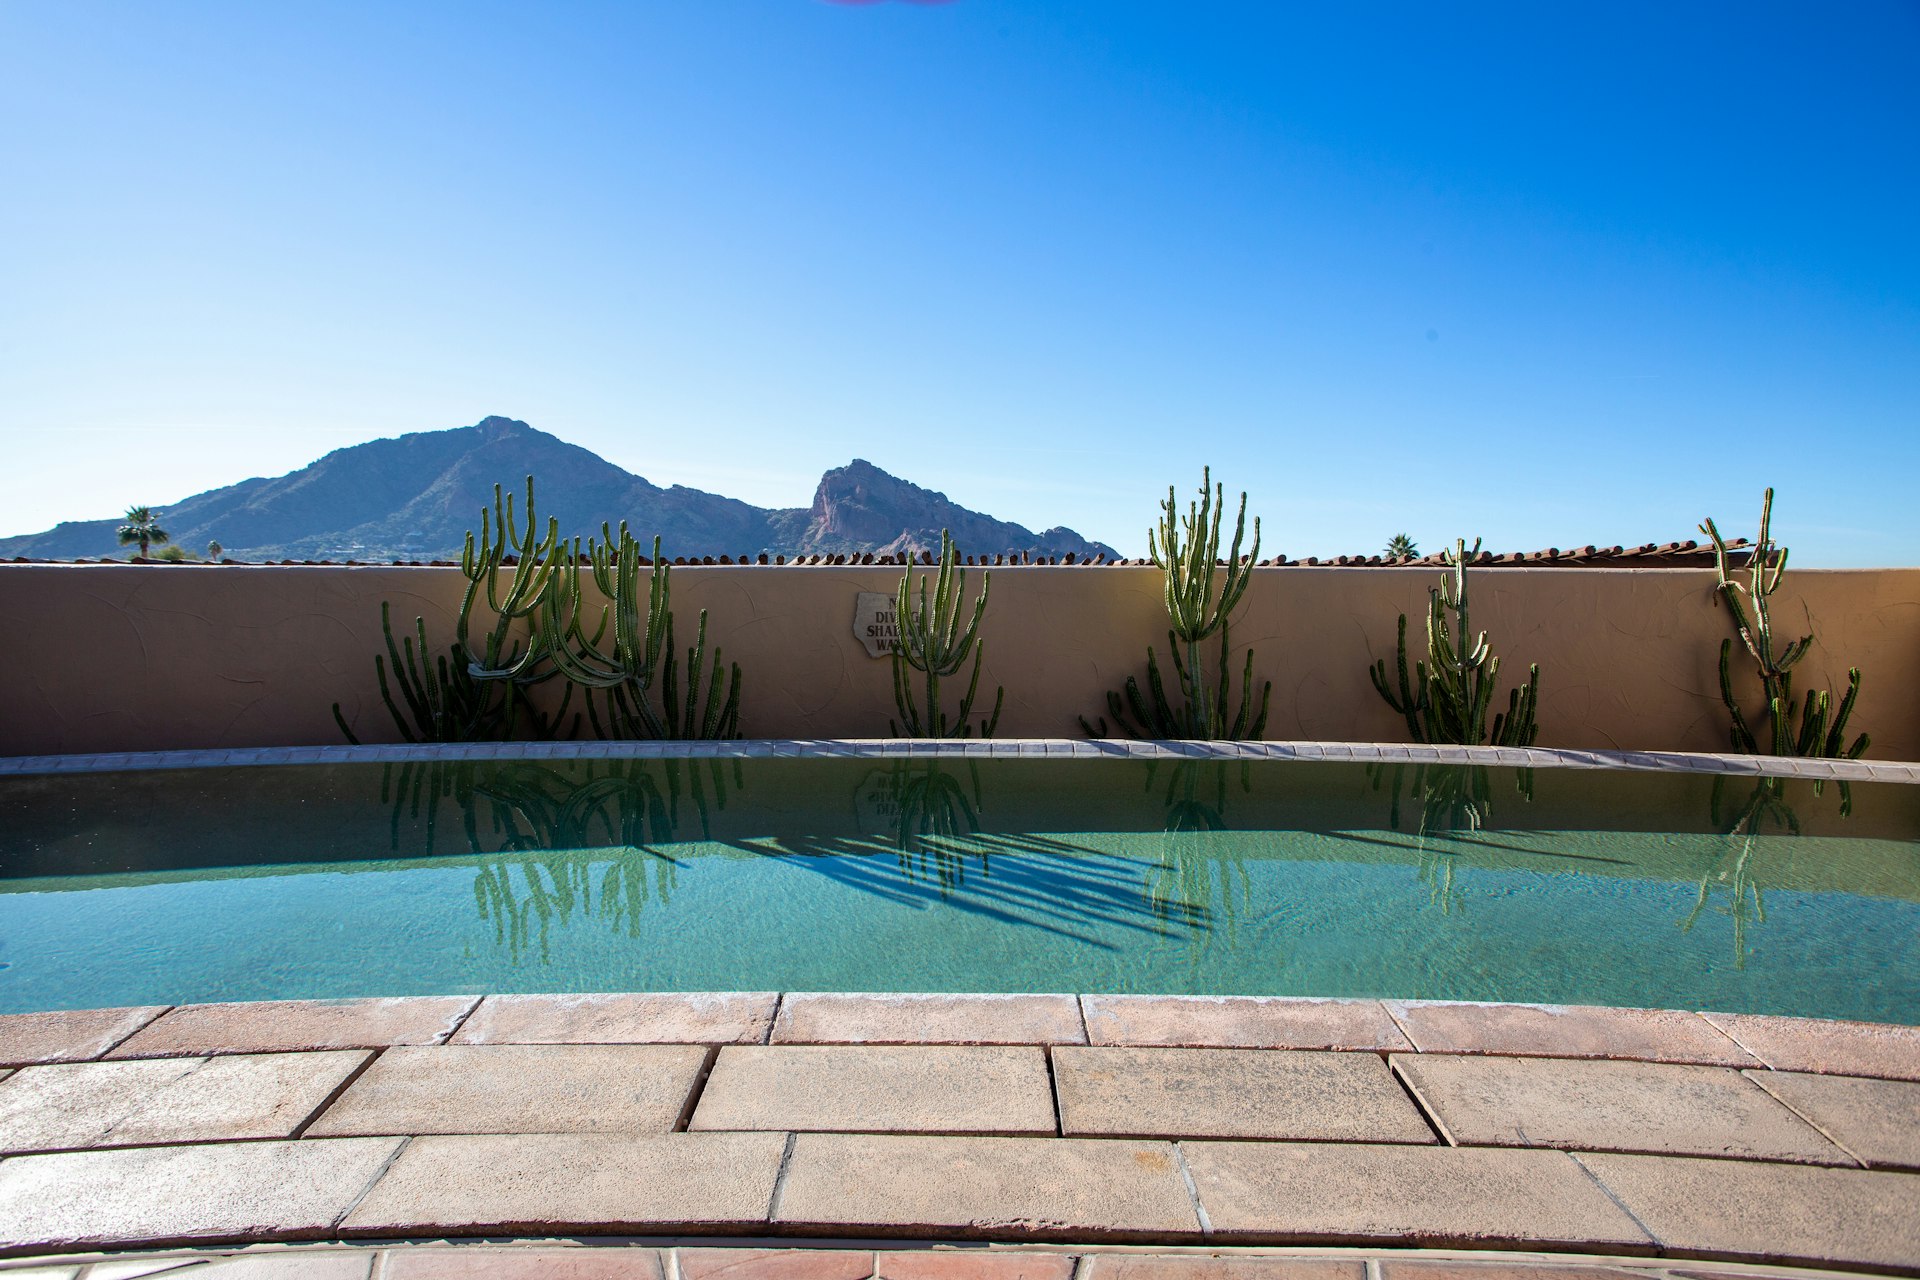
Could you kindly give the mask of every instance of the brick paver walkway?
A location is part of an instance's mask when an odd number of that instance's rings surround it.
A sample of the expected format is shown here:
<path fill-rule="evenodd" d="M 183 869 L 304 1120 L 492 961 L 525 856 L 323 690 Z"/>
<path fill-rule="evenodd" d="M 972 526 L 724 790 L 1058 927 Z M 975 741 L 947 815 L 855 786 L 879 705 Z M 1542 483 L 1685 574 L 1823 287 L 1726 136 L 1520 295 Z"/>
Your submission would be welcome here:
<path fill-rule="evenodd" d="M 773 1237 L 1013 1243 L 1497 1248 L 1920 1272 L 1920 1029 L 1684 1012 L 1396 1002 L 1109 996 L 879 996 L 735 994 L 516 996 L 192 1006 L 0 1016 L 0 1251 L 16 1257 L 72 1250 L 299 1241 L 521 1236 Z M 472 1245 L 455 1255 L 351 1251 L 276 1260 L 306 1276 L 495 1275 L 655 1275 L 674 1280 L 743 1256 L 597 1249 L 532 1269 L 522 1249 L 479 1271 Z M 961 1280 L 958 1257 L 884 1251 L 805 1256 L 774 1280 L 862 1280 L 875 1272 L 894 1280 Z M 1080 1267 L 1125 1280 L 1253 1280 L 1252 1261 L 1158 1263 L 1102 1253 Z M 1024 1254 L 989 1280 L 1068 1280 L 1062 1254 Z M 1384 1280 L 1350 1258 L 1289 1262 L 1320 1280 Z"/>

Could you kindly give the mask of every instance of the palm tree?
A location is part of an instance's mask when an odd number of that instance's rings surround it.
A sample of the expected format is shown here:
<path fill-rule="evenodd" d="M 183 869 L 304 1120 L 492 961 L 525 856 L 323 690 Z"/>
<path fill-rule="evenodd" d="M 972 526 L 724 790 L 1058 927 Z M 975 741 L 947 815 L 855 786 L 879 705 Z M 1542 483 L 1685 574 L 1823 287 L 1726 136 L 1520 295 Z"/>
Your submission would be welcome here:
<path fill-rule="evenodd" d="M 1385 550 L 1385 555 L 1389 558 L 1396 559 L 1417 557 L 1419 553 L 1415 542 L 1406 533 L 1398 533 L 1391 538 Z"/>
<path fill-rule="evenodd" d="M 165 544 L 171 540 L 170 535 L 159 525 L 157 513 L 145 505 L 135 505 L 126 510 L 126 523 L 119 527 L 117 531 L 119 544 L 124 546 L 138 543 L 140 558 L 147 558 L 151 543 Z"/>

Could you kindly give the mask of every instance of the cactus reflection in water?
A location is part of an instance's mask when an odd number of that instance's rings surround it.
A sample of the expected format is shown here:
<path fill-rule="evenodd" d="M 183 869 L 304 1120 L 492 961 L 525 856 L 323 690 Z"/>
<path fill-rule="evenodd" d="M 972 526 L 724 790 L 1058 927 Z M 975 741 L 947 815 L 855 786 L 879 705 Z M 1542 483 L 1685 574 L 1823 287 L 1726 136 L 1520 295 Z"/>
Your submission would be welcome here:
<path fill-rule="evenodd" d="M 896 761 L 889 770 L 888 785 L 894 807 L 894 843 L 899 866 L 911 881 L 927 877 L 939 884 L 943 898 L 948 891 L 965 885 L 967 857 L 974 857 L 980 876 L 991 876 L 989 845 L 980 839 L 981 787 L 977 761 L 970 759 L 966 763 L 970 788 L 938 761 Z"/>
<path fill-rule="evenodd" d="M 1790 550 L 1770 541 L 1770 520 L 1773 489 L 1765 490 L 1758 537 L 1748 563 L 1748 583 L 1741 585 L 1730 570 L 1727 544 L 1710 516 L 1699 527 L 1714 543 L 1718 599 L 1727 605 L 1737 637 L 1756 667 L 1765 706 L 1763 736 L 1756 735 L 1734 694 L 1731 667 L 1734 640 L 1723 639 L 1719 660 L 1720 691 L 1731 720 L 1730 739 L 1736 752 L 1804 757 L 1859 758 L 1871 742 L 1863 732 L 1848 745 L 1844 734 L 1859 692 L 1861 674 L 1858 668 L 1849 668 L 1847 690 L 1836 711 L 1832 706 L 1830 690 L 1809 692 L 1803 705 L 1794 698 L 1792 668 L 1805 657 L 1815 639 L 1810 633 L 1776 653 L 1769 602 L 1783 581 Z M 1793 726 L 1796 709 L 1800 712 L 1797 732 Z"/>
<path fill-rule="evenodd" d="M 678 840 L 684 802 L 696 811 L 702 836 L 710 836 L 710 811 L 727 806 L 729 779 L 737 791 L 743 781 L 739 760 L 617 760 L 553 767 L 534 762 L 413 762 L 386 768 L 381 801 L 391 804 L 394 847 L 398 851 L 401 821 L 425 821 L 425 855 L 434 854 L 438 814 L 443 800 L 458 810 L 468 852 L 487 857 L 476 873 L 474 895 L 481 918 L 493 922 L 496 940 L 517 962 L 537 946 L 542 963 L 550 959 L 550 931 L 554 924 L 596 917 L 630 936 L 639 936 L 641 911 L 652 902 L 668 902 L 681 864 L 658 847 Z"/>
<path fill-rule="evenodd" d="M 1711 823 L 1727 835 L 1729 843 L 1717 863 L 1703 875 L 1694 907 L 1679 926 L 1688 933 L 1709 909 L 1730 918 L 1736 969 L 1745 969 L 1749 958 L 1748 931 L 1752 925 L 1765 923 L 1768 915 L 1757 873 L 1769 837 L 1802 835 L 1801 816 L 1789 798 L 1789 789 L 1812 782 L 1808 789 L 1817 801 L 1825 797 L 1825 779 L 1791 781 L 1780 777 L 1756 777 L 1739 803 L 1732 802 L 1742 779 L 1720 774 L 1714 779 L 1710 802 Z M 1852 792 L 1847 782 L 1839 783 L 1838 817 L 1844 820 L 1852 815 Z M 1724 905 L 1711 905 L 1717 892 L 1726 893 Z"/>
<path fill-rule="evenodd" d="M 1455 849 L 1450 847 L 1453 840 L 1474 837 L 1487 828 L 1494 814 L 1492 772 L 1488 767 L 1445 764 L 1413 764 L 1377 762 L 1366 767 L 1374 791 L 1389 791 L 1389 830 L 1402 830 L 1402 795 L 1419 801 L 1420 817 L 1414 830 L 1417 874 L 1430 888 L 1430 900 L 1441 908 L 1442 914 L 1451 914 L 1458 901 L 1454 893 Z M 1516 791 L 1524 803 L 1533 801 L 1534 773 L 1530 769 L 1514 770 Z"/>
<path fill-rule="evenodd" d="M 1215 918 L 1214 904 L 1218 901 L 1230 931 L 1242 908 L 1250 907 L 1251 882 L 1242 854 L 1244 842 L 1209 839 L 1210 835 L 1230 830 L 1227 818 L 1230 768 L 1236 770 L 1241 793 L 1251 793 L 1251 775 L 1247 761 L 1173 761 L 1167 779 L 1161 856 L 1158 864 L 1147 869 L 1143 891 L 1156 917 L 1204 930 L 1210 928 Z M 1146 787 L 1151 792 L 1165 761 L 1148 762 Z"/>

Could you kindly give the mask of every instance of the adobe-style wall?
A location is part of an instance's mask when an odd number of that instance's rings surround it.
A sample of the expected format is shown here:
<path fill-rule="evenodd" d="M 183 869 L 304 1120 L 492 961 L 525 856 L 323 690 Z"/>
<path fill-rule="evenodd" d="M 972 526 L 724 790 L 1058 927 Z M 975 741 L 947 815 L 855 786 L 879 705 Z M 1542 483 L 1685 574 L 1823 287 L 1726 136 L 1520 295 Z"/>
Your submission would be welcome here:
<path fill-rule="evenodd" d="M 466 581 L 453 568 L 316 566 L 0 565 L 0 620 L 9 648 L 0 670 L 0 754 L 319 744 L 340 740 L 329 709 L 337 698 L 365 741 L 396 739 L 375 687 L 372 656 L 381 651 L 380 601 L 391 600 L 396 622 L 422 615 L 435 642 L 444 646 Z M 1540 663 L 1542 745 L 1707 751 L 1728 749 L 1715 666 L 1728 615 L 1713 602 L 1711 570 L 1495 569 L 1472 577 L 1473 626 L 1487 629 L 1509 679 Z M 851 632 L 857 592 L 894 589 L 898 567 L 687 567 L 673 570 L 674 601 L 685 636 L 698 609 L 710 610 L 710 637 L 744 670 L 742 730 L 751 737 L 885 737 L 893 710 L 889 662 L 869 657 Z M 1397 614 L 1408 611 L 1417 643 L 1433 569 L 1293 567 L 1258 569 L 1232 631 L 1236 654 L 1253 645 L 1258 676 L 1274 682 L 1270 739 L 1404 741 L 1405 724 L 1382 703 L 1365 674 L 1370 661 L 1392 657 Z M 1079 737 L 1078 716 L 1103 714 L 1105 691 L 1143 669 L 1146 644 L 1165 645 L 1160 573 L 1150 567 L 1011 567 L 994 571 L 983 687 L 1007 687 L 1001 736 Z M 1850 663 L 1866 676 L 1853 727 L 1873 734 L 1872 758 L 1920 760 L 1920 569 L 1793 571 L 1773 607 L 1781 632 L 1797 637 L 1811 621 L 1819 642 L 1799 670 L 1802 687 L 1842 686 Z"/>

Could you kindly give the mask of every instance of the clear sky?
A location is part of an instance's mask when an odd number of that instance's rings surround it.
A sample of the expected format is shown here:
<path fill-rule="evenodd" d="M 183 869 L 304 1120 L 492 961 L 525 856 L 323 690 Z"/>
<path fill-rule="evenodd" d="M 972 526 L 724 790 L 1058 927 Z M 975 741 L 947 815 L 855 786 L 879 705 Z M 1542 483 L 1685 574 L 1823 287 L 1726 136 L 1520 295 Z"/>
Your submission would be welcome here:
<path fill-rule="evenodd" d="M 1299 556 L 1373 550 L 1404 529 L 1428 550 L 1460 533 L 1502 550 L 1686 538 L 1704 513 L 1750 533 L 1764 485 L 1777 485 L 1776 532 L 1812 565 L 1920 564 L 1920 7 L 1907 4 L 1315 4 L 1109 0 L 631 0 L 618 4 L 0 1 L 0 418 L 9 534 L 296 468 L 330 449 L 384 435 L 517 416 L 661 483 L 688 483 L 767 505 L 804 505 L 821 471 L 857 455 L 978 509 L 1037 527 L 1063 523 L 1137 554 L 1167 483 L 1191 489 L 1206 461 L 1265 518 L 1265 549 Z"/>

